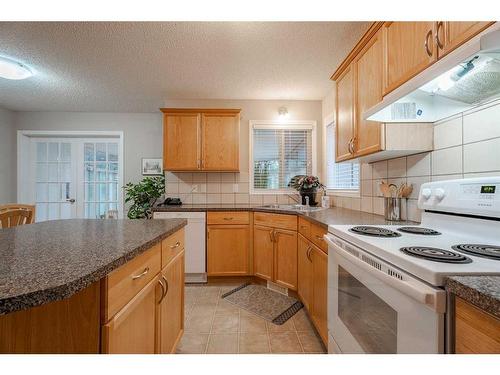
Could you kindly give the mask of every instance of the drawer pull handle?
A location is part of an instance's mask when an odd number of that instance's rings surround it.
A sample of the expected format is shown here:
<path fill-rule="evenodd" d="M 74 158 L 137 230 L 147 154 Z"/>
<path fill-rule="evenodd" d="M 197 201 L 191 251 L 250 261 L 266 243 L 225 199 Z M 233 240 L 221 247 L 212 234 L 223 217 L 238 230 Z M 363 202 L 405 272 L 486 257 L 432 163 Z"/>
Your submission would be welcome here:
<path fill-rule="evenodd" d="M 233 220 L 233 217 L 225 217 L 222 219 L 228 221 Z"/>
<path fill-rule="evenodd" d="M 174 249 L 180 246 L 180 242 L 178 241 L 174 244 L 176 245 L 171 245 L 170 248 L 173 249 Z"/>
<path fill-rule="evenodd" d="M 324 241 L 323 237 L 321 236 L 315 235 L 317 236 L 315 236 L 317 240 Z"/>
<path fill-rule="evenodd" d="M 159 301 L 158 302 L 159 305 L 163 300 L 166 294 L 166 289 L 164 284 L 163 283 L 162 279 L 159 279 L 158 282 L 161 287 L 162 291 L 162 293 Z"/>
<path fill-rule="evenodd" d="M 139 279 L 146 275 L 149 271 L 150 270 L 149 267 L 146 267 L 143 272 L 137 275 L 132 276 L 133 281 L 134 280 Z"/>

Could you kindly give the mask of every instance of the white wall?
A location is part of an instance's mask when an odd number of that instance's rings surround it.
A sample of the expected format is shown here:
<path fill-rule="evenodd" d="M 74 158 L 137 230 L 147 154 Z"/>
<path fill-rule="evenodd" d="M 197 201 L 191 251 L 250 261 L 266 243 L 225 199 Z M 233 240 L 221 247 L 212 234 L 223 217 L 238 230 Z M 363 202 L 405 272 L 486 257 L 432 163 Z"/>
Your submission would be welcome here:
<path fill-rule="evenodd" d="M 255 204 L 272 203 L 289 203 L 288 197 L 284 195 L 249 195 L 249 120 L 278 120 L 278 108 L 282 106 L 288 107 L 288 120 L 313 120 L 317 122 L 317 155 L 322 155 L 322 111 L 321 101 L 291 101 L 269 100 L 167 100 L 164 107 L 185 108 L 241 108 L 240 123 L 240 173 L 166 173 L 168 196 L 179 196 L 184 203 L 251 203 Z M 317 158 L 317 171 L 321 171 L 321 159 Z M 190 190 L 197 184 L 198 192 L 190 194 Z M 238 191 L 234 193 L 233 186 L 236 182 L 238 186 Z"/>
<path fill-rule="evenodd" d="M 16 133 L 14 123 L 14 119 L 15 113 L 4 109 L 0 108 L 0 204 L 13 203 L 16 201 L 16 180 L 17 176 L 16 169 Z"/>
<path fill-rule="evenodd" d="M 101 131 L 123 131 L 124 135 L 124 183 L 138 181 L 142 178 L 141 171 L 141 157 L 162 157 L 162 117 L 160 112 L 156 113 L 96 113 L 74 112 L 17 112 L 15 118 L 16 130 L 55 130 L 88 131 L 96 130 Z"/>

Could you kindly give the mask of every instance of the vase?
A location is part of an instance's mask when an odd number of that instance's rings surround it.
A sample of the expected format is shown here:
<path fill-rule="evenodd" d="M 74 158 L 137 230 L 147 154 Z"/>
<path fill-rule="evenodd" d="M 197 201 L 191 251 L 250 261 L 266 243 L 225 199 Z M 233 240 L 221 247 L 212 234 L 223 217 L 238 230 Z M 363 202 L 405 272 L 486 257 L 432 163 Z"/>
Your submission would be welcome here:
<path fill-rule="evenodd" d="M 309 206 L 316 206 L 317 204 L 316 200 L 315 202 L 315 198 L 317 191 L 317 189 L 303 189 L 305 190 L 300 190 L 299 193 L 301 197 L 302 205 L 305 205 L 306 203 L 306 197 L 309 197 Z"/>

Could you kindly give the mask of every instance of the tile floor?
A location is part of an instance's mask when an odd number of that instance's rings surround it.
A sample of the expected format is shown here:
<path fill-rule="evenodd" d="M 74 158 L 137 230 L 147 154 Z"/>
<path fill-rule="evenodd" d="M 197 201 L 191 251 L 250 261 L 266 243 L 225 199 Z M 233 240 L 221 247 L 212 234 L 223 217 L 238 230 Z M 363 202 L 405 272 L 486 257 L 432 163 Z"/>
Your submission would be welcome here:
<path fill-rule="evenodd" d="M 186 286 L 185 293 L 185 331 L 176 351 L 180 354 L 245 354 L 288 353 L 292 354 L 309 353 L 325 353 L 325 349 L 306 312 L 303 308 L 284 324 L 280 326 L 268 322 L 258 316 L 237 307 L 223 300 L 219 297 L 227 291 L 233 289 L 236 285 L 228 286 Z"/>

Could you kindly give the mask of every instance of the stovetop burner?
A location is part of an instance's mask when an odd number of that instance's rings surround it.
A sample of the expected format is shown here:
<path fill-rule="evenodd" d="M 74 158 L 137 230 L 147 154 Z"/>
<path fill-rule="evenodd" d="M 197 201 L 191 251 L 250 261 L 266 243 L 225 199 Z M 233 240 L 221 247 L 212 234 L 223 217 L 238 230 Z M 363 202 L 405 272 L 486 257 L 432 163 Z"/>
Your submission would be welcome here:
<path fill-rule="evenodd" d="M 429 247 L 403 247 L 399 249 L 404 253 L 411 256 L 428 260 L 437 262 L 450 263 L 470 263 L 473 261 L 464 255 L 447 250 L 437 248 Z"/>
<path fill-rule="evenodd" d="M 487 245 L 477 244 L 461 244 L 452 246 L 453 249 L 464 253 L 472 255 L 486 258 L 496 260 L 500 260 L 500 246 Z"/>
<path fill-rule="evenodd" d="M 352 228 L 348 230 L 357 234 L 372 236 L 377 237 L 383 237 L 388 238 L 395 237 L 399 237 L 402 235 L 398 233 L 388 229 L 384 228 L 369 226 L 357 226 Z"/>
<path fill-rule="evenodd" d="M 403 227 L 396 229 L 401 232 L 413 234 L 428 235 L 440 235 L 441 233 L 435 230 L 429 228 L 419 227 L 413 227 L 409 226 L 411 227 Z"/>

